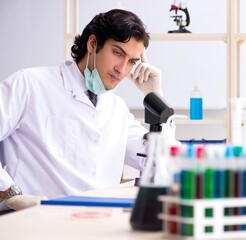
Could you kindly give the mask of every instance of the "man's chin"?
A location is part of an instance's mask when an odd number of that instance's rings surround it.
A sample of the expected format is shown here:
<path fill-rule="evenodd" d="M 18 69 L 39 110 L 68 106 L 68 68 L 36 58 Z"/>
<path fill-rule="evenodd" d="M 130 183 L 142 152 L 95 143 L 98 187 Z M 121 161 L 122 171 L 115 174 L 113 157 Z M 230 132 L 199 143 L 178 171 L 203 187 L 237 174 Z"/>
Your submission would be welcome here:
<path fill-rule="evenodd" d="M 112 90 L 116 88 L 118 84 L 119 83 L 112 85 L 104 88 L 106 88 L 106 90 Z"/>

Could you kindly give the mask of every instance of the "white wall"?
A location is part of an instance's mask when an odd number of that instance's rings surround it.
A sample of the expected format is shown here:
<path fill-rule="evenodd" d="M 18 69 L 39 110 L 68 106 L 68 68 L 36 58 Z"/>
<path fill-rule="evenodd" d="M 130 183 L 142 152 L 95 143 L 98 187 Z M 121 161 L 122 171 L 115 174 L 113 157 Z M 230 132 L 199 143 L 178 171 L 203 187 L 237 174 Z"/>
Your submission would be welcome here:
<path fill-rule="evenodd" d="M 63 59 L 64 54 L 63 53 L 64 40 L 63 33 L 64 13 L 63 0 L 1 0 L 0 3 L 0 80 L 6 77 L 17 70 L 23 68 L 44 65 L 50 65 L 59 64 Z"/>

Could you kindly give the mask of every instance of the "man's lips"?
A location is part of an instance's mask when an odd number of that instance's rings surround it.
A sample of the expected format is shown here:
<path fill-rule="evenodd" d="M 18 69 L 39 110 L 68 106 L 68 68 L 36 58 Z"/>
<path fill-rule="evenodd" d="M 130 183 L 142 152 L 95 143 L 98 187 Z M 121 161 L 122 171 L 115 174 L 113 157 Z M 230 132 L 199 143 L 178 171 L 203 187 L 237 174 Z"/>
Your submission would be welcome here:
<path fill-rule="evenodd" d="M 111 80 L 116 81 L 120 81 L 120 79 L 114 75 L 113 74 L 109 74 L 109 75 L 111 78 Z"/>

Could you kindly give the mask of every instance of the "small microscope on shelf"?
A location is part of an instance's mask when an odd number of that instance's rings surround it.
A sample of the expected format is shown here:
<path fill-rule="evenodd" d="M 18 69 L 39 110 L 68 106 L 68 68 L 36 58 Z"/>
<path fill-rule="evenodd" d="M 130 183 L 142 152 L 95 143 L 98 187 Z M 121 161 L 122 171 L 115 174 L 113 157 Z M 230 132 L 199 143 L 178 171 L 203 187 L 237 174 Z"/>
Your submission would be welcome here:
<path fill-rule="evenodd" d="M 191 33 L 190 31 L 186 29 L 187 25 L 188 27 L 190 23 L 190 16 L 188 11 L 187 4 L 185 3 L 181 0 L 174 0 L 173 4 L 171 5 L 170 12 L 173 11 L 175 11 L 175 15 L 174 15 L 170 17 L 174 18 L 174 22 L 176 22 L 176 24 L 179 28 L 176 30 L 169 30 L 168 33 Z M 183 15 L 178 15 L 178 11 L 180 11 L 184 13 L 186 18 L 187 19 L 183 20 Z"/>

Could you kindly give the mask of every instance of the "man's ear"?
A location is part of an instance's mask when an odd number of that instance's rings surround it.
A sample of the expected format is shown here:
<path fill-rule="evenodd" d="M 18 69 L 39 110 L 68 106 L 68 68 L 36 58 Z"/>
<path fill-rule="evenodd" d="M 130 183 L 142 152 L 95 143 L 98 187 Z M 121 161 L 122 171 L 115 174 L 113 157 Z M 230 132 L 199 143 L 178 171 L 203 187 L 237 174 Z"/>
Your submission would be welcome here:
<path fill-rule="evenodd" d="M 90 54 L 94 52 L 95 52 L 96 46 L 96 39 L 95 35 L 90 35 L 89 39 L 88 37 L 87 46 L 87 50 Z"/>

